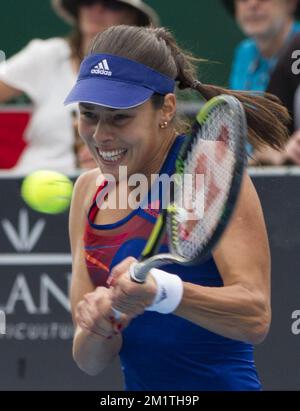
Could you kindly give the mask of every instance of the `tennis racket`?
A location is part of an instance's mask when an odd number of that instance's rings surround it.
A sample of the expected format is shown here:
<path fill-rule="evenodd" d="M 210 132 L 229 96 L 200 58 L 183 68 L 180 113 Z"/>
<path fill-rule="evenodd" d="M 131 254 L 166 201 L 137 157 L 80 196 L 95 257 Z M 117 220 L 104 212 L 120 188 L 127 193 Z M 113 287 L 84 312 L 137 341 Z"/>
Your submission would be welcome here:
<path fill-rule="evenodd" d="M 222 235 L 231 217 L 239 194 L 244 168 L 246 164 L 246 155 L 245 148 L 247 132 L 247 125 L 245 113 L 242 104 L 234 96 L 220 95 L 208 101 L 202 108 L 198 114 L 191 133 L 182 146 L 175 163 L 175 183 L 170 193 L 170 201 L 167 207 L 163 209 L 157 220 L 149 239 L 141 255 L 140 261 L 130 267 L 130 276 L 133 281 L 140 283 L 144 283 L 150 270 L 167 264 L 174 263 L 185 265 L 199 264 L 208 257 Z M 162 240 L 166 233 L 170 253 L 157 254 Z"/>

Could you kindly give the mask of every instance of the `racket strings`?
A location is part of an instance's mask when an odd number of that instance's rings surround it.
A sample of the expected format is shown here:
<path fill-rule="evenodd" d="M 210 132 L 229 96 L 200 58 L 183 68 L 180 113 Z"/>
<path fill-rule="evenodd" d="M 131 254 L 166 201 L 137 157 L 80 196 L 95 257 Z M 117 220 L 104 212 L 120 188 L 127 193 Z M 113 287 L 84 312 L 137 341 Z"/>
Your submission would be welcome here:
<path fill-rule="evenodd" d="M 187 220 L 183 221 L 173 214 L 172 227 L 173 243 L 177 253 L 181 256 L 190 260 L 196 257 L 204 248 L 211 237 L 224 211 L 224 205 L 229 195 L 233 173 L 235 168 L 235 153 L 237 149 L 235 136 L 238 131 L 238 122 L 234 119 L 232 111 L 226 106 L 216 106 L 206 119 L 193 143 L 190 151 L 185 162 L 184 175 L 193 177 L 184 179 L 184 189 L 179 191 L 179 196 L 175 197 L 178 207 L 184 207 L 187 212 Z"/>

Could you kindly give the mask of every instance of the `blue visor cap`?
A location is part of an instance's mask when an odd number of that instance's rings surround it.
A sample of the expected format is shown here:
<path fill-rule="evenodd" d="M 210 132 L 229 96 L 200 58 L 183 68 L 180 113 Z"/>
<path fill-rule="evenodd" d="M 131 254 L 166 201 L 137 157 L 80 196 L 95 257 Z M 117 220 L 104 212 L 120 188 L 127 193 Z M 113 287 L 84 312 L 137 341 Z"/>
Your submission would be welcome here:
<path fill-rule="evenodd" d="M 163 95 L 174 92 L 175 84 L 174 80 L 140 63 L 122 57 L 106 54 L 97 54 L 86 57 L 81 64 L 78 78 L 75 85 L 65 100 L 65 105 L 73 103 L 83 102 L 95 104 L 116 109 L 125 109 L 135 107 L 145 102 L 155 93 Z"/>

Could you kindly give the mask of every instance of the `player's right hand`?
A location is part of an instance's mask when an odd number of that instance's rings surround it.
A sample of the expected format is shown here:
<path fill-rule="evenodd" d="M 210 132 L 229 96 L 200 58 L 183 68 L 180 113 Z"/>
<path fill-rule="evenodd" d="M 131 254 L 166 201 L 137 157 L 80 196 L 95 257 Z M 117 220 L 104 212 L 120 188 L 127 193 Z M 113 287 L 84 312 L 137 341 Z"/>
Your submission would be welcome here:
<path fill-rule="evenodd" d="M 78 303 L 75 312 L 75 318 L 77 325 L 91 333 L 107 339 L 113 338 L 117 333 L 114 315 L 112 308 L 112 290 L 105 287 L 98 287 L 95 291 L 84 295 L 83 299 Z M 129 319 L 123 317 L 122 322 L 124 323 L 128 323 Z"/>

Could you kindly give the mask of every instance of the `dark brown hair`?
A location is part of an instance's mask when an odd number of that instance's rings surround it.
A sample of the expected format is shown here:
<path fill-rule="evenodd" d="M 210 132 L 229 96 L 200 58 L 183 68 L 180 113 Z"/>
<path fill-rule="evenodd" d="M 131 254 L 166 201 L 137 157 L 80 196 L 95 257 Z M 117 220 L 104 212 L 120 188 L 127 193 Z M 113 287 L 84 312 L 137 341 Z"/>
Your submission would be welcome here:
<path fill-rule="evenodd" d="M 114 26 L 97 35 L 92 42 L 90 49 L 90 54 L 105 53 L 116 55 L 140 62 L 176 80 L 179 89 L 190 89 L 197 90 L 204 99 L 208 100 L 215 96 L 222 94 L 228 94 L 237 97 L 245 108 L 248 124 L 249 141 L 256 149 L 265 144 L 276 149 L 281 149 L 288 138 L 287 126 L 290 119 L 288 112 L 280 103 L 278 98 L 270 94 L 259 95 L 247 92 L 241 92 L 233 91 L 213 85 L 204 84 L 199 82 L 196 75 L 197 71 L 196 67 L 197 59 L 179 47 L 171 33 L 164 28 L 121 26 Z"/>
<path fill-rule="evenodd" d="M 75 60 L 78 64 L 78 67 L 84 57 L 83 42 L 83 36 L 77 24 L 76 25 L 70 34 L 67 39 L 70 45 L 71 51 L 71 58 Z"/>

